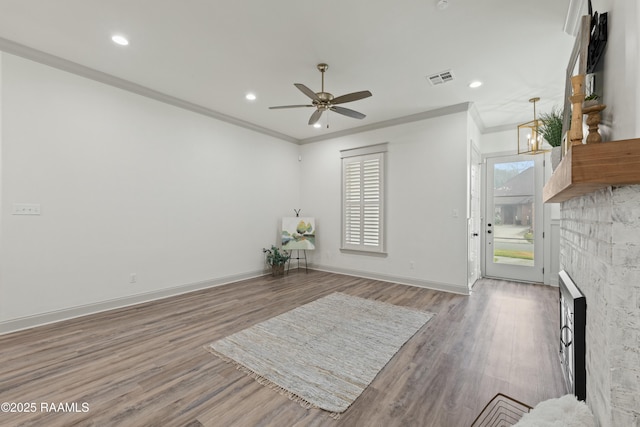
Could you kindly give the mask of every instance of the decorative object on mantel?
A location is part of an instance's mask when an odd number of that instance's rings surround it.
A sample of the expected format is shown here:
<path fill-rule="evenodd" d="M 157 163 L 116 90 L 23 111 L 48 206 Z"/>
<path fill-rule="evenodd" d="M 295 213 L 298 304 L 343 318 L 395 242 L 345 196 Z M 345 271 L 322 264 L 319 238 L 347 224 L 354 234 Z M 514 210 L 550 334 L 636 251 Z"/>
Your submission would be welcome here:
<path fill-rule="evenodd" d="M 601 121 L 601 113 L 607 106 L 603 104 L 598 104 L 596 105 L 590 106 L 583 109 L 583 114 L 587 115 L 586 123 L 588 126 L 589 132 L 586 139 L 586 144 L 598 143 L 602 142 L 602 138 L 598 131 L 599 125 Z"/>
<path fill-rule="evenodd" d="M 584 89 L 584 82 L 585 78 L 584 74 L 579 74 L 571 77 L 571 82 L 573 94 L 570 98 L 570 101 L 572 105 L 572 111 L 571 126 L 569 132 L 569 139 L 572 145 L 570 146 L 582 144 L 583 137 L 582 126 L 583 121 L 582 106 L 585 98 Z"/>
<path fill-rule="evenodd" d="M 592 92 L 592 93 L 585 97 L 585 99 L 583 103 L 583 110 L 586 108 L 593 106 L 598 104 L 599 95 L 596 95 L 598 94 Z"/>
<path fill-rule="evenodd" d="M 591 18 L 590 21 L 590 34 L 588 51 L 587 66 L 586 73 L 593 73 L 603 54 L 607 42 L 608 34 L 608 13 L 603 13 L 599 15 L 597 12 L 593 12 L 592 4 L 591 0 L 588 1 L 588 12 Z"/>
<path fill-rule="evenodd" d="M 290 254 L 285 250 L 279 250 L 276 246 L 272 245 L 270 249 L 263 248 L 262 250 L 266 255 L 265 259 L 267 264 L 271 266 L 272 272 L 273 277 L 284 275 L 284 265 L 288 262 L 290 258 Z"/>
<path fill-rule="evenodd" d="M 566 155 L 569 150 L 572 143 L 572 135 L 579 139 L 581 144 L 582 136 L 582 112 L 577 113 L 571 108 L 572 100 L 572 93 L 577 96 L 580 92 L 584 95 L 584 75 L 587 69 L 587 59 L 590 34 L 590 26 L 591 18 L 588 14 L 581 17 L 579 31 L 567 66 L 566 73 L 565 93 L 564 100 L 563 135 L 567 135 L 563 142 L 563 154 Z M 575 130 L 573 135 L 570 130 L 574 127 L 574 118 L 577 126 L 579 121 L 580 128 Z M 578 80 L 576 83 L 578 87 L 577 91 L 572 92 L 573 80 Z M 577 74 L 583 76 L 582 78 L 574 78 L 577 69 Z"/>
<path fill-rule="evenodd" d="M 588 10 L 590 21 L 589 30 L 588 49 L 585 72 L 589 75 L 591 90 L 595 90 L 596 80 L 596 75 L 594 74 L 604 52 L 608 36 L 608 13 L 599 14 L 593 11 L 592 2 L 589 0 L 588 5 Z M 589 128 L 589 132 L 586 139 L 586 144 L 603 142 L 598 130 L 601 120 L 601 113 L 607 106 L 598 102 L 599 96 L 595 93 L 591 92 L 584 100 L 582 113 L 587 116 L 586 122 Z"/>
<path fill-rule="evenodd" d="M 553 147 L 551 151 L 551 158 L 552 168 L 555 170 L 561 159 L 562 150 L 561 146 L 562 142 L 563 116 L 563 110 L 556 107 L 553 107 L 550 113 L 542 113 L 540 116 L 541 127 L 540 128 L 540 132 L 545 140 Z"/>
<path fill-rule="evenodd" d="M 536 102 L 540 100 L 540 97 L 535 97 L 528 100 L 533 104 L 533 120 L 522 124 L 518 125 L 518 141 L 517 154 L 537 154 L 549 151 L 541 148 L 543 140 L 543 136 L 540 130 L 542 122 L 536 118 Z"/>

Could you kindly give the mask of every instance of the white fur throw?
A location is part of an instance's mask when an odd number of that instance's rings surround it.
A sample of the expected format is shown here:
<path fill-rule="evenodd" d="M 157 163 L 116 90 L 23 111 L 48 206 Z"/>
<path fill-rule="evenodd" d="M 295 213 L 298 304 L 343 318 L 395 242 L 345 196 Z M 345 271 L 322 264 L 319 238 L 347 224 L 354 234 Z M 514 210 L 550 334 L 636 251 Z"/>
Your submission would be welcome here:
<path fill-rule="evenodd" d="M 527 413 L 523 417 L 514 427 L 596 427 L 594 418 L 591 412 L 584 402 L 578 401 L 574 395 L 566 395 L 559 398 L 552 399 L 541 402 L 533 408 L 531 412 Z"/>

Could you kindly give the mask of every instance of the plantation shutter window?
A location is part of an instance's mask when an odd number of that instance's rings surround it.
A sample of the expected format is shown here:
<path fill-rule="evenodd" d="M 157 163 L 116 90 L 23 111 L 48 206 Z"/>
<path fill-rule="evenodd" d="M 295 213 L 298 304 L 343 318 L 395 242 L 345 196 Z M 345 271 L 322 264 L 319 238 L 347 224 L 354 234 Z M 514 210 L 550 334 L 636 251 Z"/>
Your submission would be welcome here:
<path fill-rule="evenodd" d="M 378 144 L 378 145 L 342 151 L 343 191 L 343 224 L 342 249 L 372 252 L 384 252 L 384 164 L 386 149 L 386 144 Z"/>

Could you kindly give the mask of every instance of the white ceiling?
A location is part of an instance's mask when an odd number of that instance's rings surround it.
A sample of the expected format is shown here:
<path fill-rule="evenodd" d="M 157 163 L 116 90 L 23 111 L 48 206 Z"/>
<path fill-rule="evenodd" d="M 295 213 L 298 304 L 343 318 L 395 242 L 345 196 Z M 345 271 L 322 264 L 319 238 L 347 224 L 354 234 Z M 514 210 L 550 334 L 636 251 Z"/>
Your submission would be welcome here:
<path fill-rule="evenodd" d="M 401 118 L 466 102 L 473 102 L 485 129 L 524 122 L 532 119 L 531 97 L 539 96 L 538 112 L 562 104 L 566 66 L 575 39 L 562 31 L 569 0 L 450 0 L 446 10 L 436 8 L 437 0 L 234 0 L 0 0 L 0 49 L 59 66 L 79 64 L 200 107 L 229 120 L 252 125 L 258 129 L 285 135 L 291 140 L 302 141 L 333 133 Z M 368 115 L 360 121 L 333 113 L 323 115 L 321 130 L 306 125 L 313 108 L 269 110 L 269 106 L 308 103 L 308 98 L 292 85 L 300 82 L 320 92 L 320 75 L 315 64 L 322 62 L 329 63 L 324 89 L 336 96 L 355 91 L 371 90 L 373 97 L 342 105 Z M 432 87 L 425 76 L 450 69 L 456 80 Z M 109 38 L 118 32 L 131 40 L 128 47 L 117 46 Z M 470 89 L 467 84 L 475 79 L 485 82 L 479 89 Z M 250 103 L 244 98 L 246 92 L 254 92 L 258 99 Z"/>

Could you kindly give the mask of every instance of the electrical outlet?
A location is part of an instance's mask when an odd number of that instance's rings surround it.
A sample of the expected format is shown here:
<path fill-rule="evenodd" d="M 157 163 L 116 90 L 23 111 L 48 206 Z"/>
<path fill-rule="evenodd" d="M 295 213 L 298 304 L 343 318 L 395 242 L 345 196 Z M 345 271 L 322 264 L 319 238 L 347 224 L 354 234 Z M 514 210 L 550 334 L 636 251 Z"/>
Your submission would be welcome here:
<path fill-rule="evenodd" d="M 133 284 L 137 282 L 137 274 L 135 273 L 131 273 L 130 276 L 130 283 Z"/>

